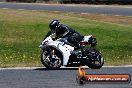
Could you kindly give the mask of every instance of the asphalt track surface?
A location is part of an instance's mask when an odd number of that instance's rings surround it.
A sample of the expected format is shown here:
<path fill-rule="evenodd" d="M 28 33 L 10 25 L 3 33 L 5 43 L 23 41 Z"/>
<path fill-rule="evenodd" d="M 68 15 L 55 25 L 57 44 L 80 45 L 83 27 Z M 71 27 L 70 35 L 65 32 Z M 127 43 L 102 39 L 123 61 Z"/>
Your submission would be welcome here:
<path fill-rule="evenodd" d="M 1 69 L 0 72 L 0 88 L 132 88 L 132 82 L 131 82 L 127 84 L 119 84 L 121 83 L 115 84 L 103 84 L 99 83 L 93 84 L 85 84 L 81 86 L 78 84 L 77 84 L 76 80 L 77 68 L 62 68 L 59 70 L 48 70 L 44 68 L 38 68 L 34 69 Z M 92 74 L 130 74 L 132 78 L 132 67 L 103 67 L 103 68 L 96 70 L 92 70 L 88 68 L 86 70 L 87 73 Z"/>
<path fill-rule="evenodd" d="M 75 68 L 62 68 L 59 70 L 48 70 L 44 68 L 38 68 L 34 69 L 1 69 L 0 72 L 0 88 L 132 88 L 132 82 L 126 84 L 86 84 L 82 86 L 81 86 L 76 83 L 76 77 L 77 69 Z M 30 10 L 43 10 L 54 11 L 73 12 L 85 14 L 87 13 L 94 14 L 98 14 L 115 15 L 132 16 L 132 8 L 113 7 L 103 7 L 81 6 L 66 6 L 60 5 L 62 6 L 52 5 L 44 5 L 28 4 L 24 4 L 6 3 L 0 3 L 0 8 L 9 8 L 23 10 L 21 9 Z M 132 67 L 103 67 L 103 68 L 96 70 L 86 69 L 87 73 L 92 74 L 130 74 L 132 78 Z"/>
<path fill-rule="evenodd" d="M 70 12 L 78 13 L 87 14 L 98 14 L 113 15 L 117 15 L 128 16 L 132 16 L 132 7 L 116 6 L 111 7 L 107 6 L 85 6 L 87 5 L 83 6 L 79 5 L 78 6 L 74 6 L 70 5 L 71 6 L 65 5 L 48 5 L 42 4 L 44 5 L 40 4 L 42 5 L 38 4 L 27 4 L 11 3 L 0 3 L 0 8 L 7 8 L 18 9 L 23 10 L 21 9 L 28 10 L 42 10 L 51 11 L 55 11 Z"/>

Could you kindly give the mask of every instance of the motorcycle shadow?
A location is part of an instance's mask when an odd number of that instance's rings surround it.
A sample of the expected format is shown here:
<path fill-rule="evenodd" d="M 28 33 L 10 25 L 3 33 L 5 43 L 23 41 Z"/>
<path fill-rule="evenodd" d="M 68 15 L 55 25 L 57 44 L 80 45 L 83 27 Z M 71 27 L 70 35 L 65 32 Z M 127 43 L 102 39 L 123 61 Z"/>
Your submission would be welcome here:
<path fill-rule="evenodd" d="M 78 70 L 78 67 L 63 67 L 56 69 L 48 69 L 44 67 L 42 68 L 37 68 L 33 70 L 45 71 L 46 71 L 59 70 Z"/>

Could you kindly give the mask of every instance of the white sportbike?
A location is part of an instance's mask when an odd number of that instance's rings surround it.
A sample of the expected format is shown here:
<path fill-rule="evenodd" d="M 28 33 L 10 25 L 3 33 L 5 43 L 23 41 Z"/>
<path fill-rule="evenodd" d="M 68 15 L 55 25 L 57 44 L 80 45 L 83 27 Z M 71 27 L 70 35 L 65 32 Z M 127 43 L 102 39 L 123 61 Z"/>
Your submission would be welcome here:
<path fill-rule="evenodd" d="M 71 45 L 69 44 L 71 43 L 68 43 L 66 38 L 62 38 L 56 39 L 53 37 L 54 35 L 55 34 L 51 35 L 43 40 L 39 47 L 41 48 L 41 61 L 44 66 L 48 69 L 57 69 L 61 67 L 62 66 L 70 67 L 81 66 L 87 66 L 92 69 L 98 69 L 102 67 L 104 63 L 104 59 L 99 51 L 94 48 L 88 47 L 86 47 L 86 45 L 90 45 L 89 44 L 88 40 L 92 37 L 92 35 L 86 36 L 85 35 L 83 39 L 80 43 L 79 41 L 79 45 L 82 47 L 78 49 L 76 49 Z"/>

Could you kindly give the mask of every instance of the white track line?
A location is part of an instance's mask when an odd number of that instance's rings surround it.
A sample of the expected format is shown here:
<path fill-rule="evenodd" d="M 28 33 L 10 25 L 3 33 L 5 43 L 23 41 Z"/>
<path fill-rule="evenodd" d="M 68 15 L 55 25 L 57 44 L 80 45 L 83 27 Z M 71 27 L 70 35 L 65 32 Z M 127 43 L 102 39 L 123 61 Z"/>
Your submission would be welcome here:
<path fill-rule="evenodd" d="M 88 13 L 80 13 L 83 14 L 90 14 Z"/>
<path fill-rule="evenodd" d="M 0 68 L 0 70 L 6 70 L 19 69 L 30 69 L 28 70 L 33 69 L 42 69 L 46 67 L 10 67 L 8 68 Z M 124 65 L 122 66 L 102 66 L 105 68 L 115 68 L 120 67 L 118 68 L 123 67 L 132 67 L 132 65 Z M 62 66 L 61 68 L 66 68 L 64 69 L 68 68 L 66 69 L 71 68 L 79 68 L 77 67 L 66 67 Z M 87 66 L 83 66 L 83 68 L 89 68 Z"/>
<path fill-rule="evenodd" d="M 0 70 L 6 70 L 19 69 L 34 69 L 45 68 L 43 67 L 11 67 L 7 68 L 0 68 Z"/>
<path fill-rule="evenodd" d="M 34 12 L 39 10 L 32 10 L 30 11 L 34 11 Z"/>
<path fill-rule="evenodd" d="M 10 9 L 8 8 L 0 8 L 3 9 Z"/>

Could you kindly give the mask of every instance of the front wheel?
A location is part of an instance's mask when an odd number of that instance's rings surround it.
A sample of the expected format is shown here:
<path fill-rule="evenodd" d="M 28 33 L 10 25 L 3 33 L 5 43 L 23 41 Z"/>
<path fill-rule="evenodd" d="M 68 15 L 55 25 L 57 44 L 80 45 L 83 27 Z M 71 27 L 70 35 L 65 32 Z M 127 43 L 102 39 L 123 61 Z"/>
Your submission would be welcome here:
<path fill-rule="evenodd" d="M 48 69 L 57 69 L 61 67 L 61 64 L 62 62 L 60 57 L 57 53 L 53 48 L 48 47 L 47 49 L 46 47 L 46 49 L 42 51 L 41 56 L 41 61 L 44 66 Z"/>
<path fill-rule="evenodd" d="M 104 62 L 104 59 L 102 55 L 98 50 L 91 48 L 90 49 L 86 49 L 85 52 L 87 58 L 86 59 L 86 66 L 87 64 L 89 68 L 94 69 L 99 69 L 103 66 Z"/>

